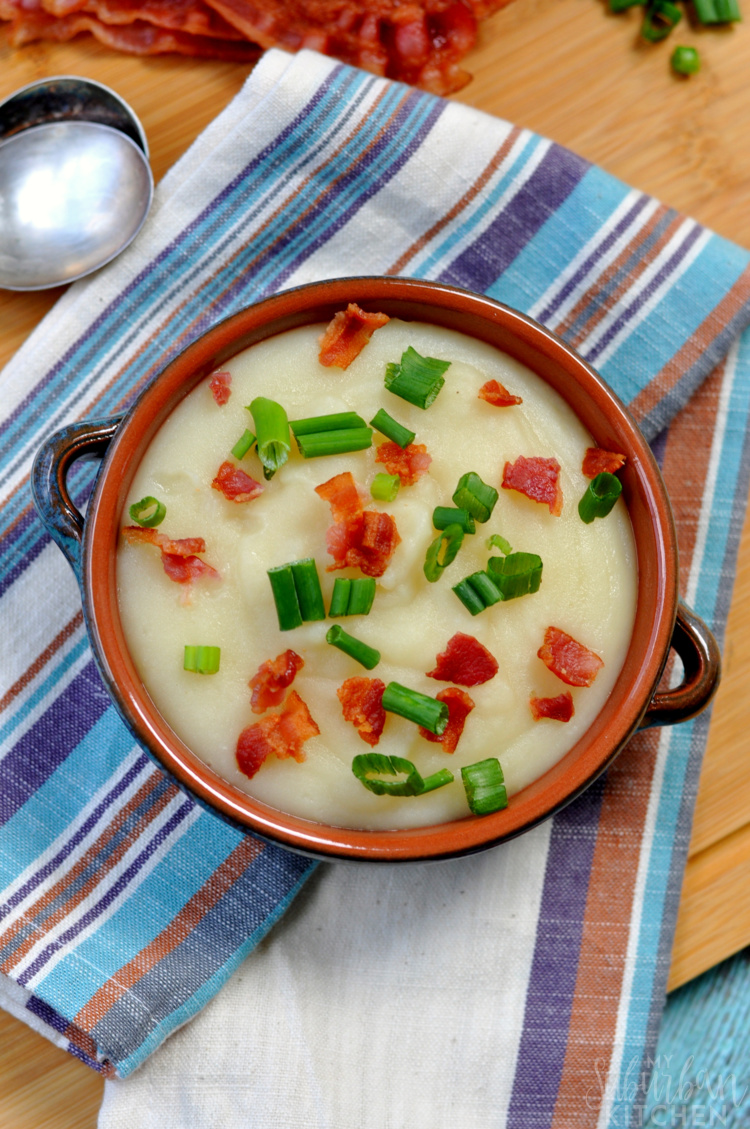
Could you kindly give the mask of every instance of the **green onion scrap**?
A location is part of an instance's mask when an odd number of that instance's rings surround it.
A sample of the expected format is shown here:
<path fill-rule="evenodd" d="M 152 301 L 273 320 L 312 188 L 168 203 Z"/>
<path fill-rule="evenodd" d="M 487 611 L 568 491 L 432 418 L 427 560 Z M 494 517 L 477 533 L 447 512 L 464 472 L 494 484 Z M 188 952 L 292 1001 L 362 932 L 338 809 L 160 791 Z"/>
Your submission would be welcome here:
<path fill-rule="evenodd" d="M 357 755 L 352 761 L 352 772 L 362 784 L 376 795 L 407 796 L 421 795 L 452 782 L 454 778 L 452 773 L 446 769 L 442 769 L 428 777 L 423 779 L 412 762 L 403 758 L 374 753 Z M 400 781 L 385 781 L 378 778 L 385 775 L 396 776 L 402 773 L 407 779 Z"/>
<path fill-rule="evenodd" d="M 501 767 L 497 758 L 487 758 L 487 759 L 462 768 L 461 773 L 469 807 L 474 815 L 484 815 L 506 808 L 508 804 L 507 792 Z"/>
<path fill-rule="evenodd" d="M 470 512 L 466 509 L 443 506 L 439 506 L 434 509 L 432 518 L 434 529 L 441 530 L 445 529 L 448 525 L 459 524 L 465 533 L 475 534 L 476 527 L 474 518 Z"/>
<path fill-rule="evenodd" d="M 408 429 L 399 423 L 387 412 L 381 408 L 370 422 L 371 426 L 403 449 L 412 443 L 416 437 L 416 433 Z"/>
<path fill-rule="evenodd" d="M 276 608 L 280 631 L 292 630 L 305 622 L 325 619 L 325 609 L 316 565 L 312 557 L 293 562 L 267 570 Z"/>
<path fill-rule="evenodd" d="M 538 554 L 520 552 L 501 557 L 491 557 L 488 562 L 487 573 L 505 601 L 537 592 L 541 584 L 543 566 L 542 561 Z"/>
<path fill-rule="evenodd" d="M 140 526 L 146 528 L 153 528 L 159 525 L 166 515 L 166 505 L 152 496 L 147 496 L 130 506 L 129 513 L 131 520 Z"/>
<path fill-rule="evenodd" d="M 612 510 L 622 491 L 622 482 L 609 472 L 602 472 L 589 482 L 587 489 L 580 501 L 578 507 L 579 516 L 583 522 L 590 524 L 596 518 L 606 517 Z"/>
<path fill-rule="evenodd" d="M 428 547 L 423 568 L 426 579 L 430 582 L 436 582 L 445 570 L 454 560 L 460 548 L 464 538 L 464 532 L 461 526 L 456 523 L 446 527 Z"/>
<path fill-rule="evenodd" d="M 370 486 L 370 494 L 376 501 L 390 502 L 394 501 L 400 488 L 400 477 L 397 475 L 390 475 L 386 473 L 377 473 Z"/>
<path fill-rule="evenodd" d="M 737 0 L 694 0 L 695 13 L 701 23 L 709 24 L 741 21 L 741 15 Z"/>
<path fill-rule="evenodd" d="M 372 446 L 372 431 L 368 426 L 347 428 L 338 430 L 327 430 L 316 433 L 296 435 L 297 441 L 300 452 L 305 459 L 352 452 L 366 449 Z"/>
<path fill-rule="evenodd" d="M 450 362 L 422 356 L 410 345 L 402 355 L 400 363 L 391 363 L 386 366 L 385 387 L 394 394 L 423 409 L 429 407 L 434 401 L 445 383 L 443 374 L 450 366 Z"/>
<path fill-rule="evenodd" d="M 231 453 L 236 459 L 241 460 L 249 451 L 255 442 L 255 435 L 247 428 L 241 437 L 231 449 Z"/>
<path fill-rule="evenodd" d="M 369 670 L 378 665 L 381 657 L 380 652 L 345 632 L 339 625 L 333 625 L 326 634 L 326 641 L 340 650 Z"/>
<path fill-rule="evenodd" d="M 476 472 L 468 472 L 460 478 L 452 499 L 457 507 L 465 509 L 480 523 L 486 522 L 491 515 L 498 498 L 498 491 L 484 482 Z"/>
<path fill-rule="evenodd" d="M 220 647 L 216 646 L 196 645 L 185 645 L 184 652 L 183 669 L 189 672 L 210 675 L 218 672 L 220 665 Z"/>
<path fill-rule="evenodd" d="M 687 46 L 677 46 L 673 52 L 670 61 L 672 69 L 675 73 L 688 76 L 698 73 L 700 69 L 700 59 L 698 51 L 695 48 Z"/>
<path fill-rule="evenodd" d="M 666 38 L 680 21 L 682 17 L 680 9 L 669 0 L 650 0 L 645 12 L 640 35 L 649 42 L 658 42 Z"/>
<path fill-rule="evenodd" d="M 425 728 L 437 736 L 442 736 L 448 724 L 449 712 L 447 704 L 429 696 L 392 681 L 387 685 L 382 697 L 382 706 L 384 710 L 395 713 Z"/>
<path fill-rule="evenodd" d="M 498 548 L 503 554 L 507 555 L 511 554 L 513 550 L 508 541 L 499 534 L 493 534 L 486 540 L 486 545 L 487 549 Z"/>
<path fill-rule="evenodd" d="M 267 574 L 270 582 L 275 603 L 280 631 L 286 631 L 301 626 L 303 621 L 291 565 L 287 564 L 267 570 Z"/>
<path fill-rule="evenodd" d="M 335 581 L 329 611 L 330 618 L 353 615 L 366 615 L 370 612 L 376 593 L 376 582 L 374 577 L 360 577 L 352 579 L 339 577 Z"/>
<path fill-rule="evenodd" d="M 279 403 L 264 397 L 256 397 L 248 407 L 253 416 L 257 438 L 258 454 L 263 467 L 264 477 L 269 480 L 287 461 L 290 449 L 290 430 L 286 411 Z"/>
<path fill-rule="evenodd" d="M 290 421 L 290 427 L 295 437 L 310 435 L 330 431 L 336 431 L 361 428 L 366 427 L 365 420 L 355 412 L 342 412 Z"/>

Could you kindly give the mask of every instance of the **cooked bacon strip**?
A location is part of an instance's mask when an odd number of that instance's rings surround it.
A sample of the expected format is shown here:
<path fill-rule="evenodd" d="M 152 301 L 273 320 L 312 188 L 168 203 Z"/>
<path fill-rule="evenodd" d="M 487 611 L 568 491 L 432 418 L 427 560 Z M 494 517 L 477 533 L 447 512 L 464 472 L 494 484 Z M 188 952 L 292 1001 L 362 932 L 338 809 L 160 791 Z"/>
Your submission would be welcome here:
<path fill-rule="evenodd" d="M 559 516 L 562 510 L 563 498 L 559 477 L 560 466 L 556 459 L 552 458 L 519 456 L 514 463 L 506 462 L 503 473 L 502 487 L 522 493 L 534 501 L 548 505 L 550 512 L 553 516 Z"/>
<path fill-rule="evenodd" d="M 212 487 L 222 493 L 227 500 L 237 503 L 244 503 L 252 500 L 262 493 L 263 485 L 252 478 L 239 468 L 235 467 L 231 462 L 225 461 L 220 466 L 216 476 L 212 482 Z"/>
<path fill-rule="evenodd" d="M 480 389 L 478 393 L 478 397 L 495 406 L 502 407 L 506 407 L 516 405 L 523 402 L 522 398 L 511 394 L 501 383 L 493 379 L 486 382 Z"/>
<path fill-rule="evenodd" d="M 567 691 L 557 696 L 541 698 L 532 694 L 529 700 L 533 720 L 550 719 L 566 723 L 572 718 L 575 712 L 571 693 Z"/>
<path fill-rule="evenodd" d="M 16 48 L 37 40 L 50 40 L 66 42 L 85 32 L 93 34 L 97 40 L 107 46 L 126 53 L 144 56 L 167 53 L 175 53 L 187 56 L 217 58 L 232 62 L 251 63 L 256 62 L 261 53 L 257 45 L 239 40 L 189 34 L 160 27 L 145 20 L 134 19 L 130 24 L 109 24 L 87 13 L 77 12 L 58 18 L 36 10 L 21 10 L 14 13 L 7 34 L 9 44 Z"/>
<path fill-rule="evenodd" d="M 325 366 L 346 369 L 359 354 L 368 342 L 374 331 L 384 325 L 390 320 L 387 314 L 365 312 L 355 303 L 350 303 L 345 310 L 337 312 L 327 327 L 320 341 L 319 362 Z"/>
<path fill-rule="evenodd" d="M 386 441 L 377 448 L 375 461 L 384 464 L 389 475 L 398 475 L 402 485 L 413 485 L 428 470 L 433 457 L 427 453 L 427 447 L 423 444 L 409 444 L 406 448 L 402 448 L 396 443 L 392 441 Z"/>
<path fill-rule="evenodd" d="M 267 757 L 272 754 L 280 758 L 294 758 L 299 764 L 307 758 L 302 748 L 303 743 L 321 732 L 311 716 L 308 707 L 295 691 L 291 690 L 281 710 L 276 713 L 269 713 L 259 721 L 245 728 L 239 736 L 236 751 L 237 765 L 248 778 L 254 776 Z"/>
<path fill-rule="evenodd" d="M 350 677 L 337 690 L 337 695 L 340 701 L 344 718 L 354 725 L 361 739 L 373 747 L 377 745 L 385 724 L 386 714 L 382 706 L 382 697 L 386 684 L 380 680 L 363 677 Z"/>
<path fill-rule="evenodd" d="M 601 658 L 571 636 L 554 626 L 546 628 L 543 645 L 538 652 L 538 656 L 555 675 L 568 685 L 579 686 L 590 686 L 604 664 Z"/>
<path fill-rule="evenodd" d="M 226 371 L 216 371 L 213 375 L 209 383 L 209 387 L 213 397 L 218 406 L 222 406 L 227 403 L 231 395 L 231 384 L 232 378 L 230 373 Z"/>
<path fill-rule="evenodd" d="M 448 723 L 440 738 L 423 727 L 419 726 L 419 732 L 421 736 L 432 742 L 440 742 L 444 751 L 450 754 L 454 753 L 464 729 L 466 718 L 476 705 L 469 695 L 456 687 L 448 687 L 436 694 L 436 699 L 448 705 L 449 715 Z"/>
<path fill-rule="evenodd" d="M 627 458 L 624 454 L 612 452 L 597 448 L 587 448 L 582 462 L 582 472 L 588 478 L 593 479 L 600 473 L 607 472 L 615 475 L 624 464 Z"/>
<path fill-rule="evenodd" d="M 85 12 L 95 17 L 104 24 L 115 25 L 131 24 L 134 20 L 141 20 L 159 27 L 188 34 L 236 41 L 244 39 L 242 34 L 200 0 L 42 0 L 38 6 L 50 15 L 64 17 L 75 12 Z"/>
<path fill-rule="evenodd" d="M 316 493 L 331 506 L 334 523 L 326 532 L 327 549 L 335 562 L 327 567 L 327 572 L 347 567 L 359 568 L 365 575 L 379 577 L 383 575 L 400 540 L 395 521 L 389 514 L 364 509 L 351 472 L 344 472 L 315 488 Z"/>
<path fill-rule="evenodd" d="M 297 673 L 304 665 L 304 660 L 290 648 L 275 658 L 264 661 L 249 681 L 249 685 L 252 690 L 251 708 L 254 713 L 262 714 L 269 708 L 281 704 L 286 690 L 292 683 Z"/>
<path fill-rule="evenodd" d="M 490 652 L 475 638 L 467 634 L 458 632 L 451 637 L 444 651 L 436 656 L 436 666 L 434 670 L 427 672 L 427 676 L 442 681 L 452 682 L 465 686 L 473 686 L 485 683 L 494 677 L 498 670 L 498 662 Z"/>
<path fill-rule="evenodd" d="M 201 577 L 220 579 L 218 571 L 194 554 L 205 552 L 206 546 L 203 538 L 188 538 L 171 540 L 155 528 L 146 528 L 138 526 L 125 526 L 122 530 L 123 535 L 130 544 L 145 543 L 152 544 L 160 549 L 164 571 L 175 582 L 185 584 Z"/>

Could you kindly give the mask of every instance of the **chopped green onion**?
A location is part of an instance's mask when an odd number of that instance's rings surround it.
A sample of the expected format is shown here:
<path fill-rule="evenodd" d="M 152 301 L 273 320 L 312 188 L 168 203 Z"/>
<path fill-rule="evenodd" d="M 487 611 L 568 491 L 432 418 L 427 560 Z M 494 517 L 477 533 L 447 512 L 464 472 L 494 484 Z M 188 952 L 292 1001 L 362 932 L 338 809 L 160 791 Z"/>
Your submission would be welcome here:
<path fill-rule="evenodd" d="M 258 397 L 249 404 L 249 409 L 253 416 L 257 438 L 258 452 L 264 471 L 264 477 L 269 480 L 288 459 L 290 447 L 289 425 L 286 412 L 282 406 L 275 401 L 264 397 Z"/>
<path fill-rule="evenodd" d="M 686 46 L 677 46 L 673 52 L 670 61 L 672 69 L 675 73 L 682 75 L 692 75 L 698 73 L 700 69 L 700 59 L 698 51 L 695 48 Z"/>
<path fill-rule="evenodd" d="M 362 428 L 366 426 L 365 420 L 355 412 L 341 412 L 290 421 L 290 427 L 295 436 L 318 434 L 327 431 L 337 431 L 355 428 Z"/>
<path fill-rule="evenodd" d="M 487 549 L 498 548 L 503 554 L 508 555 L 512 553 L 512 548 L 508 541 L 499 534 L 493 534 L 486 542 Z"/>
<path fill-rule="evenodd" d="M 490 758 L 462 768 L 461 773 L 469 807 L 474 815 L 484 815 L 507 807 L 508 801 L 502 769 L 497 758 Z"/>
<path fill-rule="evenodd" d="M 277 612 L 279 627 L 281 631 L 290 630 L 300 626 L 303 621 L 291 565 L 287 564 L 267 570 L 267 574 L 270 582 Z"/>
<path fill-rule="evenodd" d="M 329 617 L 335 617 L 345 616 L 347 612 L 352 581 L 348 578 L 339 577 L 335 579 L 329 610 Z"/>
<path fill-rule="evenodd" d="M 439 770 L 427 777 L 423 779 L 423 786 L 421 794 L 437 789 L 454 781 L 454 775 L 449 770 L 444 768 Z"/>
<path fill-rule="evenodd" d="M 374 500 L 389 502 L 394 501 L 398 493 L 400 486 L 400 477 L 397 475 L 390 475 L 386 473 L 378 473 L 373 480 L 370 486 L 370 493 Z"/>
<path fill-rule="evenodd" d="M 366 615 L 370 612 L 376 593 L 376 582 L 374 577 L 360 577 L 352 579 L 346 615 Z"/>
<path fill-rule="evenodd" d="M 706 24 L 741 21 L 741 14 L 736 0 L 694 0 L 695 12 L 700 22 Z"/>
<path fill-rule="evenodd" d="M 395 713 L 427 729 L 438 736 L 442 736 L 449 721 L 449 711 L 446 703 L 392 681 L 387 685 L 382 697 L 382 706 L 384 710 Z"/>
<path fill-rule="evenodd" d="M 466 509 L 443 506 L 437 506 L 433 512 L 433 524 L 436 529 L 441 530 L 452 524 L 459 524 L 465 533 L 475 533 L 476 526 L 473 515 Z"/>
<path fill-rule="evenodd" d="M 340 650 L 369 670 L 373 669 L 379 662 L 381 657 L 380 652 L 345 632 L 339 625 L 333 625 L 326 634 L 326 641 Z"/>
<path fill-rule="evenodd" d="M 658 42 L 666 38 L 681 19 L 682 14 L 679 8 L 669 0 L 651 0 L 646 10 L 641 28 L 641 36 L 649 42 Z"/>
<path fill-rule="evenodd" d="M 255 441 L 255 435 L 247 428 L 237 442 L 231 449 L 231 453 L 236 459 L 241 460 L 248 453 Z"/>
<path fill-rule="evenodd" d="M 220 665 L 220 647 L 216 646 L 192 645 L 185 645 L 183 667 L 185 671 L 208 675 L 218 672 Z"/>
<path fill-rule="evenodd" d="M 325 608 L 316 565 L 313 558 L 306 558 L 290 563 L 301 616 L 304 622 L 323 620 L 326 616 Z"/>
<path fill-rule="evenodd" d="M 475 615 L 502 600 L 502 594 L 492 578 L 485 572 L 479 571 L 469 576 L 453 587 L 453 590 L 470 613 Z"/>
<path fill-rule="evenodd" d="M 541 584 L 543 564 L 541 559 L 537 554 L 520 552 L 503 557 L 490 557 L 487 568 L 488 575 L 499 590 L 504 601 L 537 592 Z"/>
<path fill-rule="evenodd" d="M 457 507 L 468 510 L 476 520 L 482 523 L 487 521 L 491 515 L 498 498 L 498 491 L 486 483 L 474 472 L 468 472 L 460 478 L 452 499 Z"/>
<path fill-rule="evenodd" d="M 424 410 L 433 403 L 445 382 L 442 374 L 450 367 L 450 363 L 433 358 L 423 357 L 410 346 L 402 355 L 400 363 L 391 363 L 386 366 L 385 385 L 388 390 Z"/>
<path fill-rule="evenodd" d="M 402 448 L 406 447 L 414 441 L 416 433 L 408 429 L 399 423 L 387 412 L 381 408 L 369 423 L 372 427 Z"/>
<path fill-rule="evenodd" d="M 367 426 L 335 430 L 323 431 L 315 433 L 297 435 L 297 441 L 300 452 L 305 459 L 350 452 L 369 448 L 372 444 L 372 430 Z"/>
<path fill-rule="evenodd" d="M 622 482 L 609 472 L 602 472 L 591 481 L 579 503 L 578 510 L 581 520 L 588 524 L 598 517 L 604 517 L 608 515 L 614 506 L 622 491 Z"/>
<path fill-rule="evenodd" d="M 423 569 L 426 578 L 430 583 L 438 580 L 444 571 L 454 560 L 460 548 L 464 538 L 464 531 L 458 523 L 446 527 L 428 547 Z"/>
<path fill-rule="evenodd" d="M 645 5 L 646 0 L 609 0 L 609 9 L 614 13 L 618 13 L 638 5 Z"/>
<path fill-rule="evenodd" d="M 412 762 L 403 758 L 375 753 L 357 755 L 352 761 L 352 771 L 359 781 L 376 795 L 407 796 L 415 796 L 424 792 L 424 782 L 420 774 Z M 377 778 L 383 775 L 396 776 L 403 773 L 407 780 L 391 782 Z"/>
<path fill-rule="evenodd" d="M 153 528 L 159 525 L 166 515 L 166 505 L 152 496 L 147 496 L 130 506 L 129 513 L 131 520 L 140 526 L 146 528 Z"/>

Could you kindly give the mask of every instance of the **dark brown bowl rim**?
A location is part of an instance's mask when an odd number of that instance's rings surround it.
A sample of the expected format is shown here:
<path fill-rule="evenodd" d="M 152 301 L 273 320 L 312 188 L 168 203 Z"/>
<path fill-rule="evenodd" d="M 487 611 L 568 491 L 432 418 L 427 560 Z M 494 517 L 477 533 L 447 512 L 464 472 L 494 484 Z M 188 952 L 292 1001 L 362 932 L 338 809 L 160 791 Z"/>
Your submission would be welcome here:
<path fill-rule="evenodd" d="M 133 733 L 166 773 L 209 809 L 244 831 L 253 832 L 298 851 L 324 858 L 398 861 L 449 858 L 482 850 L 529 830 L 571 801 L 595 780 L 634 733 L 653 696 L 669 651 L 677 608 L 677 545 L 671 510 L 659 469 L 644 437 L 620 399 L 579 355 L 557 336 L 520 312 L 488 298 L 439 283 L 391 277 L 357 277 L 313 283 L 274 295 L 227 318 L 184 349 L 138 396 L 107 451 L 86 519 L 83 547 L 84 608 L 95 654 L 108 687 Z M 328 826 L 283 813 L 248 796 L 204 764 L 166 724 L 143 687 L 126 647 L 119 617 L 115 568 L 117 538 L 130 481 L 144 450 L 175 404 L 209 373 L 254 342 L 302 324 L 325 323 L 350 301 L 406 319 L 433 322 L 489 342 L 526 364 L 556 388 L 581 419 L 599 447 L 624 452 L 628 457 L 621 479 L 636 538 L 639 577 L 635 625 L 623 669 L 605 705 L 585 734 L 555 766 L 512 798 L 507 810 L 408 830 L 368 831 Z"/>

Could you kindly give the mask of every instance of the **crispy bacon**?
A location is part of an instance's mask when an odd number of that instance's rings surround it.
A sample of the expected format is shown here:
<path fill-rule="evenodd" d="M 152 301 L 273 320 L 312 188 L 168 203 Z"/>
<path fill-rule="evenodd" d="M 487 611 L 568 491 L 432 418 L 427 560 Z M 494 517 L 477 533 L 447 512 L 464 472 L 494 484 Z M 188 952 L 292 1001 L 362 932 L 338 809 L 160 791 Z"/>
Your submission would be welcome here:
<path fill-rule="evenodd" d="M 558 517 L 562 510 L 563 501 L 562 490 L 559 480 L 560 464 L 553 458 L 519 456 L 514 463 L 506 462 L 503 473 L 502 487 L 520 492 L 536 502 L 547 504 L 552 515 Z"/>
<path fill-rule="evenodd" d="M 340 701 L 344 718 L 354 725 L 361 739 L 373 747 L 377 745 L 385 724 L 386 714 L 382 706 L 382 700 L 385 684 L 379 678 L 372 679 L 364 677 L 350 677 L 337 690 L 337 695 Z"/>
<path fill-rule="evenodd" d="M 555 675 L 568 685 L 579 686 L 590 686 L 604 664 L 601 658 L 571 636 L 554 626 L 546 628 L 543 645 L 538 652 L 538 656 Z"/>
<path fill-rule="evenodd" d="M 330 504 L 335 523 L 327 529 L 326 538 L 327 548 L 335 563 L 327 567 L 327 572 L 347 567 L 359 568 L 365 575 L 379 577 L 383 575 L 400 540 L 395 521 L 389 514 L 364 509 L 351 472 L 344 472 L 315 488 L 316 493 Z"/>
<path fill-rule="evenodd" d="M 444 651 L 436 656 L 436 666 L 434 670 L 427 672 L 427 676 L 442 681 L 452 682 L 465 686 L 475 686 L 486 682 L 493 678 L 498 670 L 498 662 L 490 652 L 474 637 L 460 632 L 453 635 L 448 642 Z"/>
<path fill-rule="evenodd" d="M 615 475 L 624 464 L 627 458 L 624 454 L 612 452 L 597 448 L 587 448 L 582 462 L 582 472 L 588 478 L 593 479 L 600 473 L 607 472 Z"/>
<path fill-rule="evenodd" d="M 231 462 L 226 461 L 221 464 L 211 485 L 215 489 L 222 493 L 227 500 L 237 503 L 243 503 L 253 500 L 263 491 L 263 485 L 252 478 L 239 468 L 235 467 Z"/>
<path fill-rule="evenodd" d="M 436 699 L 448 705 L 449 715 L 448 723 L 441 737 L 439 737 L 423 727 L 419 726 L 419 732 L 421 736 L 432 742 L 440 742 L 444 751 L 450 754 L 454 753 L 464 729 L 466 718 L 473 709 L 475 704 L 469 695 L 456 687 L 447 687 L 436 694 Z"/>
<path fill-rule="evenodd" d="M 532 694 L 529 700 L 532 715 L 534 720 L 549 719 L 567 723 L 575 714 L 571 692 L 567 691 L 557 696 L 540 698 Z"/>
<path fill-rule="evenodd" d="M 433 458 L 427 452 L 425 444 L 409 444 L 406 448 L 402 448 L 396 443 L 392 441 L 386 441 L 377 448 L 375 461 L 384 464 L 389 475 L 398 475 L 402 485 L 412 485 L 428 470 Z"/>
<path fill-rule="evenodd" d="M 516 405 L 523 402 L 522 398 L 509 393 L 501 383 L 493 379 L 486 382 L 480 389 L 478 393 L 478 397 L 495 406 L 502 407 L 506 407 Z"/>
<path fill-rule="evenodd" d="M 280 758 L 294 758 L 299 764 L 306 759 L 302 746 L 308 739 L 319 734 L 320 730 L 310 714 L 307 706 L 295 691 L 291 690 L 281 710 L 276 713 L 269 713 L 259 721 L 243 729 L 238 739 L 236 753 L 238 767 L 248 777 L 253 777 L 268 756 L 272 754 Z"/>
<path fill-rule="evenodd" d="M 337 312 L 327 327 L 320 341 L 319 362 L 325 366 L 346 369 L 359 354 L 368 342 L 374 331 L 384 325 L 390 320 L 387 314 L 365 312 L 355 303 L 349 303 L 346 310 Z"/>
<path fill-rule="evenodd" d="M 137 526 L 125 526 L 122 530 L 123 535 L 130 544 L 149 543 L 160 549 L 164 571 L 170 579 L 178 583 L 185 584 L 202 577 L 220 579 L 219 572 L 195 555 L 206 551 L 205 539 L 199 538 L 170 539 L 156 529 Z"/>
<path fill-rule="evenodd" d="M 275 658 L 264 661 L 249 681 L 249 685 L 252 690 L 251 708 L 254 713 L 263 714 L 268 708 L 279 705 L 282 701 L 286 690 L 292 683 L 297 673 L 304 665 L 304 660 L 290 648 Z"/>
<path fill-rule="evenodd" d="M 231 384 L 232 378 L 230 373 L 226 371 L 216 371 L 212 376 L 209 385 L 212 395 L 217 405 L 222 406 L 227 403 L 231 395 Z"/>

